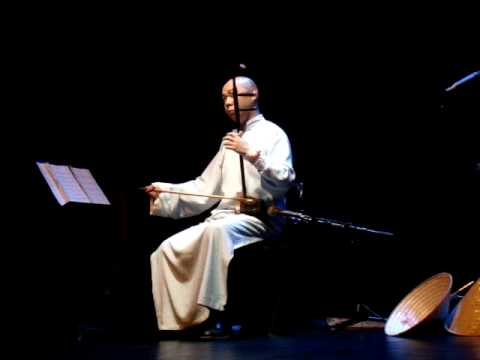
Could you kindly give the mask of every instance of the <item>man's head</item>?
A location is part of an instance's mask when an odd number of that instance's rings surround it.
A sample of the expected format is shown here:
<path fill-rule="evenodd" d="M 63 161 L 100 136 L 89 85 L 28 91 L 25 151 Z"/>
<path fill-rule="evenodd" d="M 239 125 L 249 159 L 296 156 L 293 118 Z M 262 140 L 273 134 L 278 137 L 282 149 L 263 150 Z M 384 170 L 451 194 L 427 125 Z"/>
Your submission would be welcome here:
<path fill-rule="evenodd" d="M 235 77 L 235 83 L 237 91 L 238 101 L 240 113 L 240 124 L 244 124 L 249 119 L 259 114 L 258 105 L 258 89 L 254 81 L 247 77 L 241 77 Z M 222 95 L 224 103 L 224 108 L 228 116 L 234 121 L 236 121 L 235 110 L 235 104 L 233 96 L 233 79 L 231 79 L 223 86 Z"/>

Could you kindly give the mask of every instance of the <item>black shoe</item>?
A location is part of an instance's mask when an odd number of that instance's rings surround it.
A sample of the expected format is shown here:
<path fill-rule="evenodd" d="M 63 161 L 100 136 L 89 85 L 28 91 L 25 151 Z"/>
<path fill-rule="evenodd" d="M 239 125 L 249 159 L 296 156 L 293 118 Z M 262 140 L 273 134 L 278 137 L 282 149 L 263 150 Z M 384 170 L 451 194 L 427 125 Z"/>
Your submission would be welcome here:
<path fill-rule="evenodd" d="M 223 340 L 230 339 L 231 337 L 231 332 L 229 327 L 225 326 L 225 324 L 219 321 L 215 323 L 215 326 L 208 328 L 201 333 L 199 337 L 200 340 L 208 340 L 206 341 L 215 340 Z"/>
<path fill-rule="evenodd" d="M 184 331 L 180 330 L 160 330 L 158 337 L 157 335 L 158 340 L 175 340 L 182 339 L 184 336 Z"/>

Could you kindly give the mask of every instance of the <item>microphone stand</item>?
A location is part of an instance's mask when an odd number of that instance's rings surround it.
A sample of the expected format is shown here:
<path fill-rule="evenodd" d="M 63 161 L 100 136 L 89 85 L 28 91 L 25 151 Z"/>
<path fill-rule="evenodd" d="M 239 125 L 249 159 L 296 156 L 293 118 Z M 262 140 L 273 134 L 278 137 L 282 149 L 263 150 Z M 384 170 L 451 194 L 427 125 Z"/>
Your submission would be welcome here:
<path fill-rule="evenodd" d="M 343 222 L 326 218 L 310 216 L 310 215 L 299 212 L 287 210 L 282 210 L 275 208 L 270 208 L 269 213 L 271 215 L 277 215 L 285 216 L 295 224 L 303 223 L 306 224 L 319 224 L 326 225 L 347 230 L 352 230 L 360 232 L 385 236 L 394 236 L 394 233 L 386 231 L 372 229 L 364 226 L 355 225 L 349 222 Z M 327 322 L 328 330 L 335 331 L 345 329 L 359 323 L 366 321 L 373 321 L 373 324 L 384 323 L 387 319 L 378 314 L 365 304 L 360 302 L 356 303 L 355 314 L 349 319 L 338 321 L 332 324 Z M 375 325 L 370 325 L 370 327 L 379 327 Z"/>
<path fill-rule="evenodd" d="M 362 226 L 355 225 L 351 223 L 347 222 L 342 222 L 334 220 L 324 218 L 320 217 L 312 217 L 311 221 L 320 224 L 326 224 L 335 227 L 337 227 L 348 230 L 352 230 L 361 232 L 374 234 L 388 236 L 394 236 L 394 233 L 385 231 L 377 230 Z"/>
<path fill-rule="evenodd" d="M 313 224 L 311 223 L 320 224 L 325 224 L 333 227 L 373 234 L 388 236 L 394 236 L 394 233 L 386 231 L 378 230 L 362 226 L 355 225 L 349 222 L 343 222 L 322 217 L 316 217 L 305 214 L 301 212 L 290 211 L 274 210 L 272 215 L 280 215 L 285 216 L 293 220 L 293 222 L 298 223 Z"/>

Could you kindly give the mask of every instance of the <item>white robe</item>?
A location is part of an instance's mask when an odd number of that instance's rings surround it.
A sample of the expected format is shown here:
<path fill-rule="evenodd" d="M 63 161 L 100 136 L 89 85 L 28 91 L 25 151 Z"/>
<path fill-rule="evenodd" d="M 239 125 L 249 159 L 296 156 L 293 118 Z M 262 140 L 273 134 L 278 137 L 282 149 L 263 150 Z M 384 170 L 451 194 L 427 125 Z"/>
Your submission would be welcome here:
<path fill-rule="evenodd" d="M 223 310 L 227 300 L 227 282 L 228 266 L 236 248 L 269 238 L 275 238 L 282 229 L 282 218 L 267 216 L 260 218 L 235 212 L 235 200 L 222 199 L 206 220 L 166 239 L 151 256 L 152 289 L 159 330 L 179 330 L 201 323 L 209 317 L 209 309 Z M 262 199 L 267 206 L 272 205 L 281 209 L 285 208 L 285 195 L 291 183 L 295 179 L 290 144 L 286 135 L 280 127 L 258 115 L 247 122 L 242 137 L 252 148 L 261 151 L 258 160 L 253 164 L 246 160 L 244 162 L 247 195 Z M 202 194 L 216 194 L 233 198 L 242 190 L 239 154 L 222 146 L 216 155 L 201 175 L 194 180 L 181 184 L 153 183 L 161 189 Z M 197 215 L 214 205 L 219 199 L 162 193 L 151 205 L 150 213 L 154 215 L 175 218 L 179 218 Z"/>

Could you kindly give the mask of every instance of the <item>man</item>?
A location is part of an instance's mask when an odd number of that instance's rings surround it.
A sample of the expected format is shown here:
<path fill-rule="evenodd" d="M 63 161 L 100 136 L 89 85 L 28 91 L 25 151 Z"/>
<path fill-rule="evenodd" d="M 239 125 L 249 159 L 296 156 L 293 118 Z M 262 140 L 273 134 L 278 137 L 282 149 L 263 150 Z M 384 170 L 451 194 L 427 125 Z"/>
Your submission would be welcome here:
<path fill-rule="evenodd" d="M 194 216 L 219 203 L 205 221 L 172 236 L 163 242 L 151 256 L 152 288 L 159 330 L 182 330 L 205 322 L 213 312 L 223 311 L 227 301 L 227 271 L 235 249 L 258 241 L 277 238 L 283 228 L 281 219 L 264 213 L 252 214 L 238 211 L 239 201 L 234 199 L 242 195 L 242 173 L 239 157 L 243 157 L 244 181 L 247 196 L 262 200 L 264 207 L 273 206 L 281 209 L 285 208 L 285 195 L 295 177 L 289 140 L 281 128 L 264 118 L 258 107 L 258 89 L 252 79 L 245 77 L 238 77 L 230 80 L 223 86 L 222 93 L 226 113 L 234 121 L 239 120 L 239 129 L 225 134 L 219 150 L 202 174 L 194 180 L 179 184 L 155 182 L 145 188 L 151 199 L 150 213 L 154 215 L 175 218 Z M 224 198 L 179 194 L 170 192 L 220 196 Z M 236 116 L 234 93 L 238 94 L 238 111 Z"/>

